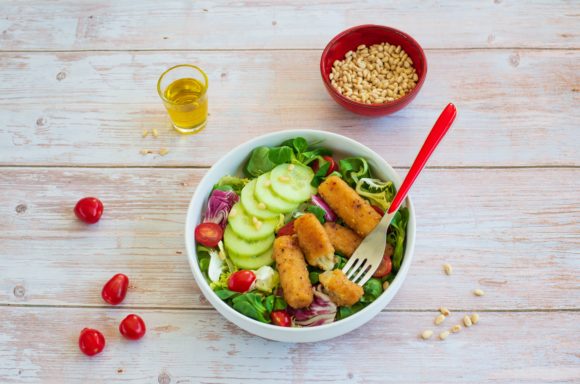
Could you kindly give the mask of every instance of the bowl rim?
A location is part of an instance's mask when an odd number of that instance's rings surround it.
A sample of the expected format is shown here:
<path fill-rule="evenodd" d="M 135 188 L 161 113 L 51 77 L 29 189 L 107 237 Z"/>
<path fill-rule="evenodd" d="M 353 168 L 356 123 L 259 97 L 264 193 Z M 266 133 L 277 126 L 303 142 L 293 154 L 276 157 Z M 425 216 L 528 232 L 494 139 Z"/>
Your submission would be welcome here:
<path fill-rule="evenodd" d="M 428 68 L 426 55 L 421 45 L 410 35 L 402 31 L 392 27 L 374 24 L 365 24 L 349 28 L 341 32 L 331 39 L 322 52 L 320 59 L 320 73 L 326 88 L 342 101 L 352 106 L 365 108 L 371 110 L 379 110 L 383 108 L 404 105 L 409 101 L 414 99 L 417 94 L 420 90 L 426 78 Z M 414 88 L 404 96 L 396 100 L 385 103 L 366 104 L 352 100 L 339 93 L 332 85 L 329 78 L 325 73 L 326 66 L 324 60 L 330 50 L 340 39 L 353 32 L 369 28 L 380 28 L 400 35 L 409 41 L 418 48 L 421 59 L 424 64 L 424 70 L 422 74 L 419 78 Z"/>
<path fill-rule="evenodd" d="M 363 144 L 346 136 L 331 132 L 309 129 L 279 131 L 261 135 L 240 144 L 232 149 L 212 166 L 200 180 L 190 201 L 187 212 L 184 235 L 188 260 L 192 274 L 201 291 L 215 309 L 230 322 L 252 334 L 274 340 L 282 341 L 305 342 L 302 340 L 296 339 L 297 335 L 310 335 L 310 342 L 332 338 L 349 332 L 361 326 L 376 316 L 396 295 L 406 277 L 411 264 L 414 251 L 416 231 L 416 221 L 414 207 L 409 196 L 405 199 L 405 206 L 409 208 L 410 216 L 409 224 L 407 228 L 407 242 L 403 262 L 399 271 L 393 281 L 389 286 L 390 293 L 383 292 L 376 300 L 358 312 L 342 320 L 313 327 L 280 327 L 267 323 L 263 323 L 239 313 L 218 297 L 206 281 L 199 267 L 195 242 L 192 235 L 196 224 L 191 218 L 197 201 L 207 202 L 208 190 L 199 188 L 204 185 L 211 175 L 213 170 L 220 168 L 222 164 L 228 162 L 229 155 L 244 148 L 254 148 L 259 142 L 280 137 L 280 142 L 290 136 L 313 135 L 320 136 L 324 139 L 330 137 L 344 141 L 354 149 L 362 149 L 371 153 L 382 163 L 374 166 L 385 167 L 385 171 L 393 175 L 392 180 L 399 189 L 402 181 L 397 173 L 389 163 L 381 156 Z M 275 332 L 281 337 L 268 337 L 263 334 Z M 326 335 L 321 337 L 316 334 L 322 334 L 326 331 Z M 261 335 L 255 328 L 263 330 Z M 245 324 L 239 324 L 234 318 Z M 199 221 L 200 217 L 194 218 Z"/>

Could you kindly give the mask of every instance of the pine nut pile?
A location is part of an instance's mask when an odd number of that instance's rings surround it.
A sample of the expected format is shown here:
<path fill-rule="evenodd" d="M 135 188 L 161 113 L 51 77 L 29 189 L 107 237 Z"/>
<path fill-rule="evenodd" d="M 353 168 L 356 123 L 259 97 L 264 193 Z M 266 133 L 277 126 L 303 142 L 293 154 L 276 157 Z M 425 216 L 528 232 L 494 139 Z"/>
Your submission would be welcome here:
<path fill-rule="evenodd" d="M 344 96 L 354 101 L 367 104 L 379 104 L 393 101 L 404 96 L 414 88 L 418 79 L 412 60 L 402 48 L 388 43 L 383 43 L 370 46 L 362 45 L 358 46 L 356 51 L 347 52 L 343 61 L 334 61 L 330 79 L 333 87 Z"/>

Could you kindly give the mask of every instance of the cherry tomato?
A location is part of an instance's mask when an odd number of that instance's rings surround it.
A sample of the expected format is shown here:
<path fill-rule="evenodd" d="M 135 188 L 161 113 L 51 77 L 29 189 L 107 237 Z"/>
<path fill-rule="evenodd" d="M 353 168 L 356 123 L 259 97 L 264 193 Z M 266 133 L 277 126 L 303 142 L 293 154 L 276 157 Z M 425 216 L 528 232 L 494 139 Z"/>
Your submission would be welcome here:
<path fill-rule="evenodd" d="M 94 197 L 86 197 L 79 200 L 76 205 L 74 209 L 75 214 L 78 219 L 88 224 L 93 224 L 99 221 L 102 215 L 104 208 L 102 202 L 98 199 Z"/>
<path fill-rule="evenodd" d="M 145 323 L 141 317 L 135 314 L 130 314 L 122 320 L 119 326 L 119 330 L 122 335 L 128 339 L 137 340 L 141 338 L 145 335 L 146 331 L 146 327 Z"/>
<path fill-rule="evenodd" d="M 323 156 L 323 159 L 330 163 L 329 169 L 328 170 L 325 176 L 329 175 L 333 172 L 337 170 L 337 165 L 333 158 L 330 156 Z M 318 172 L 319 168 L 319 161 L 315 160 L 312 165 L 312 167 L 315 173 Z"/>
<path fill-rule="evenodd" d="M 104 348 L 106 343 L 103 334 L 97 330 L 89 328 L 84 328 L 81 332 L 79 338 L 79 347 L 82 352 L 88 356 L 92 356 L 97 354 L 101 352 Z"/>
<path fill-rule="evenodd" d="M 375 205 L 371 205 L 372 208 L 382 217 L 384 215 L 384 211 L 379 207 Z"/>
<path fill-rule="evenodd" d="M 290 327 L 291 325 L 291 319 L 288 313 L 284 310 L 279 310 L 275 311 L 272 311 L 270 317 L 274 325 L 285 327 Z"/>
<path fill-rule="evenodd" d="M 281 236 L 292 235 L 295 233 L 294 225 L 294 221 L 295 220 L 291 221 L 279 229 L 277 233 L 277 236 Z"/>
<path fill-rule="evenodd" d="M 195 230 L 195 240 L 199 243 L 207 247 L 211 248 L 216 247 L 221 239 L 222 241 L 223 233 L 222 227 L 215 223 L 207 222 L 209 223 L 203 223 L 198 225 Z"/>
<path fill-rule="evenodd" d="M 240 270 L 233 273 L 228 279 L 228 289 L 232 291 L 239 292 L 245 292 L 249 291 L 253 284 L 256 279 L 256 276 L 253 271 L 247 270 Z"/>
<path fill-rule="evenodd" d="M 129 280 L 127 276 L 123 274 L 116 274 L 104 285 L 101 294 L 102 298 L 108 303 L 114 305 L 121 303 L 124 299 L 126 295 L 129 283 Z"/>
<path fill-rule="evenodd" d="M 393 247 L 389 244 L 387 244 L 383 257 L 379 266 L 373 275 L 373 277 L 380 278 L 386 276 L 391 272 L 392 268 L 392 262 L 391 258 L 394 252 Z"/>

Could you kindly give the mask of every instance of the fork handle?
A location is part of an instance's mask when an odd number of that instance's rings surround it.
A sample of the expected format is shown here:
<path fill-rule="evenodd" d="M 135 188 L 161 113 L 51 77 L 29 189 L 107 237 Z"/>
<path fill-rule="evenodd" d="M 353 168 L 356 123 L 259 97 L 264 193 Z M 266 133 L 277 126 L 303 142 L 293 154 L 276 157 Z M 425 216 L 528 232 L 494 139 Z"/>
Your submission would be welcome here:
<path fill-rule="evenodd" d="M 414 162 L 404 180 L 388 210 L 389 214 L 397 211 L 403 201 L 406 197 L 410 189 L 414 182 L 433 152 L 447 132 L 455 119 L 457 112 L 456 108 L 453 103 L 449 103 L 440 115 L 429 134 L 419 152 Z"/>

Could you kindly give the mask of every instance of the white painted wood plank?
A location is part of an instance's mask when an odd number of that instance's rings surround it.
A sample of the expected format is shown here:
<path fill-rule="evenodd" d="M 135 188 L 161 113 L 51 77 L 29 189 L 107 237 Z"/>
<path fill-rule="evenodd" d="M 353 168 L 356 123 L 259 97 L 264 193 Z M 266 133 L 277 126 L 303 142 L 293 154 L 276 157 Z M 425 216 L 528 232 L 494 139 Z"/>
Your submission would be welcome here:
<path fill-rule="evenodd" d="M 149 326 L 147 335 L 138 342 L 125 341 L 117 331 L 119 321 L 130 311 L 109 308 L 95 309 L 55 308 L 15 308 L 5 307 L 0 314 L 3 323 L 0 329 L 0 380 L 4 383 L 35 383 L 39 382 L 96 383 L 126 382 L 133 383 L 324 383 L 552 383 L 574 383 L 580 378 L 579 344 L 574 335 L 580 316 L 579 312 L 543 313 L 481 313 L 481 323 L 441 341 L 434 339 L 425 342 L 417 337 L 426 327 L 438 331 L 447 328 L 431 326 L 435 313 L 382 313 L 361 328 L 349 334 L 329 341 L 312 344 L 298 344 L 271 342 L 248 334 L 225 320 L 216 311 L 137 311 Z M 78 332 L 85 326 L 101 329 L 108 341 L 103 354 L 90 358 L 81 354 L 77 345 Z M 450 320 L 457 321 L 460 314 L 456 314 Z"/>
<path fill-rule="evenodd" d="M 198 1 L 194 2 L 172 1 L 105 1 L 79 2 L 75 1 L 45 2 L 36 0 L 23 3 L 19 1 L 4 1 L 0 31 L 0 50 L 143 49 L 236 49 L 323 48 L 334 35 L 352 26 L 370 23 L 393 26 L 409 33 L 427 48 L 550 47 L 577 48 L 579 44 L 579 18 L 577 4 L 572 1 L 536 1 L 532 2 L 486 1 L 421 1 L 387 2 L 378 0 L 353 2 L 345 1 L 296 1 L 284 3 L 273 1 Z"/>
<path fill-rule="evenodd" d="M 209 308 L 192 277 L 184 252 L 183 232 L 186 209 L 194 189 L 206 170 L 192 169 L 58 169 L 0 168 L 0 272 L 0 304 L 78 305 L 101 306 L 100 288 L 114 273 L 124 272 L 132 279 L 132 287 L 124 306 L 161 307 Z M 578 252 L 580 243 L 578 192 L 580 188 L 580 169 L 428 169 L 419 179 L 412 193 L 417 213 L 417 241 L 414 262 L 404 286 L 388 309 L 433 309 L 443 305 L 450 308 L 499 309 L 527 309 L 532 308 L 575 309 L 580 301 L 580 260 Z M 75 219 L 71 210 L 78 199 L 90 195 L 100 196 L 105 205 L 104 218 L 96 225 L 87 227 Z M 441 265 L 450 262 L 456 272 L 451 276 L 443 275 Z M 476 288 L 483 288 L 487 295 L 476 299 L 471 292 Z"/>
<path fill-rule="evenodd" d="M 446 141 L 430 161 L 431 166 L 474 166 L 580 165 L 578 124 L 580 120 L 578 84 L 580 80 L 576 64 L 580 58 L 578 51 L 502 51 L 445 50 L 428 52 L 430 67 L 427 82 L 416 100 L 406 109 L 392 116 L 377 119 L 363 118 L 342 109 L 329 98 L 321 82 L 318 67 L 319 53 L 310 51 L 237 52 L 39 53 L 0 53 L 0 81 L 4 90 L 0 94 L 0 164 L 51 165 L 210 165 L 239 143 L 268 132 L 300 128 L 310 128 L 336 132 L 355 138 L 383 155 L 394 166 L 408 166 L 438 115 L 447 102 L 454 101 L 459 111 L 457 120 Z M 210 116 L 207 130 L 193 137 L 186 137 L 169 130 L 167 117 L 155 89 L 156 79 L 165 68 L 182 61 L 196 63 L 207 70 L 210 78 Z M 166 147 L 171 151 L 168 156 L 141 156 L 139 150 Z M 142 130 L 157 128 L 161 133 L 159 139 L 141 138 Z"/>

